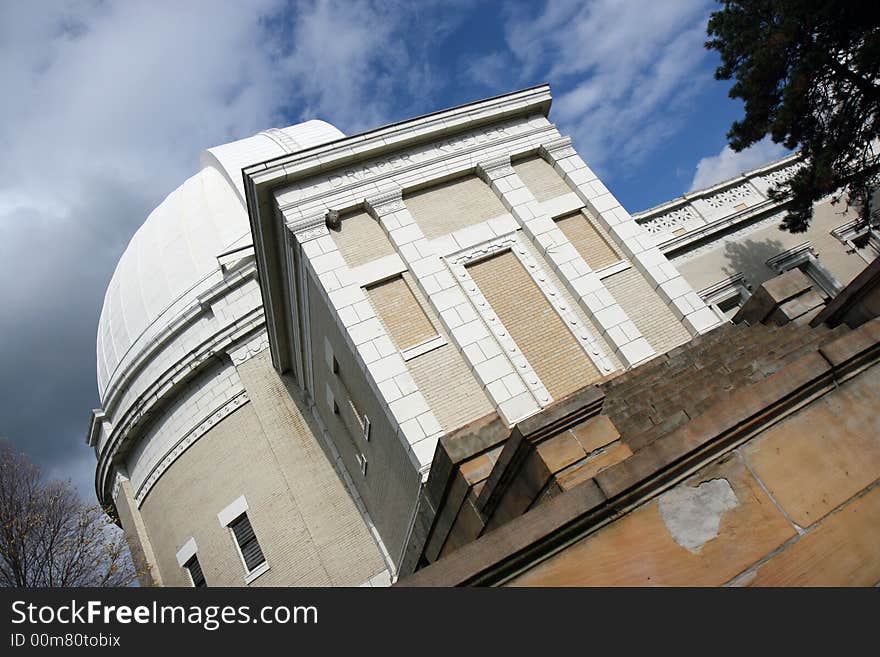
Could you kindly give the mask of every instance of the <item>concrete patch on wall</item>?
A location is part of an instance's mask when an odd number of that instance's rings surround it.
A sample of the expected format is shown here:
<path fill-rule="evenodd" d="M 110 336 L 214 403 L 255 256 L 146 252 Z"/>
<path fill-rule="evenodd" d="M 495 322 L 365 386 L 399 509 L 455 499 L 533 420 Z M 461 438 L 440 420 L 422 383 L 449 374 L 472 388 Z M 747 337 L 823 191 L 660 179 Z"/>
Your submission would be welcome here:
<path fill-rule="evenodd" d="M 674 488 L 660 496 L 658 503 L 660 516 L 676 543 L 692 552 L 697 552 L 704 544 L 718 535 L 719 526 L 724 513 L 737 507 L 739 502 L 729 482 L 725 479 L 721 478 L 703 482 L 695 487 L 683 485 Z"/>

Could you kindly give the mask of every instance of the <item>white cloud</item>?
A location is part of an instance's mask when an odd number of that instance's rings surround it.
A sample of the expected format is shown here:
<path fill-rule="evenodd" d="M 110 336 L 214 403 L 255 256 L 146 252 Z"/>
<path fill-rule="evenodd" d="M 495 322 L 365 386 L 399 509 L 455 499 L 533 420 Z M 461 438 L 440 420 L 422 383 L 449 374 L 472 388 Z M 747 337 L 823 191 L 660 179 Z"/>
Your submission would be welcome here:
<path fill-rule="evenodd" d="M 773 143 L 768 137 L 741 152 L 735 152 L 727 145 L 716 155 L 702 158 L 697 165 L 694 177 L 689 191 L 706 188 L 723 181 L 737 176 L 747 171 L 763 166 L 788 154 L 788 150 L 781 145 Z"/>
<path fill-rule="evenodd" d="M 367 1 L 317 0 L 291 5 L 280 0 L 157 2 L 71 0 L 54 3 L 0 3 L 0 81 L 5 92 L 0 108 L 0 256 L 3 269 L 0 279 L 0 391 L 0 431 L 57 475 L 65 462 L 80 469 L 88 410 L 95 402 L 95 330 L 105 287 L 124 245 L 152 208 L 196 170 L 200 150 L 263 130 L 319 115 L 349 133 L 386 122 L 405 100 L 416 98 L 438 80 L 422 56 L 399 38 L 405 30 L 415 30 L 408 8 L 375 4 Z"/>
<path fill-rule="evenodd" d="M 706 52 L 704 48 L 706 19 L 712 4 L 704 0 L 678 0 L 674 2 L 647 3 L 635 0 L 599 0 L 589 3 L 572 0 L 549 2 L 538 16 L 522 12 L 513 14 L 506 28 L 508 46 L 519 59 L 526 77 L 541 75 L 564 93 L 557 93 L 554 108 L 555 120 L 572 136 L 588 163 L 595 168 L 625 168 L 641 161 L 681 126 L 681 115 L 696 91 L 712 79 L 705 72 Z"/>
<path fill-rule="evenodd" d="M 469 58 L 465 65 L 465 71 L 469 78 L 478 84 L 491 88 L 495 88 L 500 81 L 504 80 L 511 64 L 509 53 L 499 52 L 493 52 L 486 54 Z"/>

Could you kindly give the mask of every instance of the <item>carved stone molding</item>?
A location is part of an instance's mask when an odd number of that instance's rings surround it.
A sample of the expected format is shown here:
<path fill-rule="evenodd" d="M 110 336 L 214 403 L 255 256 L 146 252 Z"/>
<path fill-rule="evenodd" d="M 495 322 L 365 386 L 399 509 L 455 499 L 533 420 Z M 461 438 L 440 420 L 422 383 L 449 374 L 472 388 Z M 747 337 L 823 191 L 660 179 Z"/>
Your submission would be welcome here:
<path fill-rule="evenodd" d="M 285 226 L 295 237 L 300 244 L 330 234 L 326 224 L 326 211 L 322 210 L 308 215 L 304 217 L 299 217 L 295 219 L 285 219 Z"/>
<path fill-rule="evenodd" d="M 695 211 L 687 204 L 658 216 L 653 217 L 638 221 L 639 225 L 643 227 L 649 234 L 661 234 L 675 230 L 690 221 L 700 219 Z"/>
<path fill-rule="evenodd" d="M 405 204 L 402 198 L 402 190 L 399 188 L 395 188 L 383 192 L 375 196 L 366 199 L 367 211 L 378 220 L 382 217 L 389 214 L 405 209 Z"/>
<path fill-rule="evenodd" d="M 147 478 L 139 487 L 135 497 L 136 502 L 139 508 L 149 491 L 162 475 L 180 455 L 201 437 L 210 429 L 233 412 L 249 401 L 247 393 L 243 389 L 223 404 L 177 442 L 174 447 L 169 450 L 162 459 L 153 469 Z"/>
<path fill-rule="evenodd" d="M 572 145 L 570 137 L 560 137 L 560 138 L 545 142 L 541 145 L 539 151 L 541 155 L 551 160 L 562 159 L 571 156 L 576 155 L 576 152 Z"/>
<path fill-rule="evenodd" d="M 494 180 L 508 176 L 514 173 L 509 154 L 504 155 L 477 163 L 477 172 L 480 178 L 489 184 Z"/>

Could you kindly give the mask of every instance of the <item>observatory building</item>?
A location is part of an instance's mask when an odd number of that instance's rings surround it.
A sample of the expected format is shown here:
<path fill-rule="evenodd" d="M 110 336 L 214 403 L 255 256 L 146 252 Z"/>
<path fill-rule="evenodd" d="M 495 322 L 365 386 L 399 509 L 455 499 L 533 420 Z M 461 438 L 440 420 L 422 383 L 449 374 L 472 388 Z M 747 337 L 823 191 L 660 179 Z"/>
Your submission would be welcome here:
<path fill-rule="evenodd" d="M 829 214 L 809 243 L 799 238 L 737 271 L 728 244 L 757 236 L 779 218 L 780 206 L 767 198 L 767 188 L 798 164 L 791 158 L 633 217 L 623 208 L 549 120 L 550 88 L 540 86 L 401 122 L 350 137 L 320 120 L 266 132 L 203 152 L 200 169 L 154 209 L 122 255 L 107 290 L 96 339 L 100 406 L 92 414 L 87 440 L 97 456 L 96 492 L 124 529 L 145 585 L 349 586 L 389 584 L 454 551 L 467 517 L 443 514 L 452 493 L 450 446 L 466 437 L 471 451 L 500 456 L 490 448 L 530 418 L 542 417 L 563 404 L 728 323 L 755 289 L 778 273 L 799 268 L 825 299 L 834 295 L 865 267 L 869 246 L 854 248 L 846 219 Z M 506 503 L 471 538 L 493 529 L 528 508 Z"/>

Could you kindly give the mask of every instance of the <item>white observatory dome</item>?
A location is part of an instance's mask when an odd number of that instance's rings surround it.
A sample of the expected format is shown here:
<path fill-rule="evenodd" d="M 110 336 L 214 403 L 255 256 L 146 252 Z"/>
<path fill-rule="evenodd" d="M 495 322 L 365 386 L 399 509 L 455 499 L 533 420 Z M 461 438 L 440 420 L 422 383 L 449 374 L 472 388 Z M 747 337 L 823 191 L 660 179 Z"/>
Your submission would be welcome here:
<path fill-rule="evenodd" d="M 324 121 L 313 120 L 286 128 L 267 130 L 252 137 L 209 149 L 201 155 L 201 170 L 175 190 L 150 214 L 131 240 L 119 261 L 107 289 L 98 327 L 97 340 L 97 380 L 102 403 L 106 400 L 108 390 L 137 358 L 138 354 L 186 307 L 196 301 L 200 292 L 221 280 L 222 274 L 217 258 L 220 254 L 252 243 L 243 190 L 242 168 L 279 156 L 322 144 L 345 136 L 337 129 Z"/>

